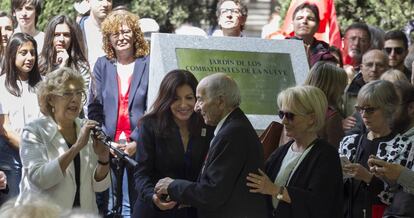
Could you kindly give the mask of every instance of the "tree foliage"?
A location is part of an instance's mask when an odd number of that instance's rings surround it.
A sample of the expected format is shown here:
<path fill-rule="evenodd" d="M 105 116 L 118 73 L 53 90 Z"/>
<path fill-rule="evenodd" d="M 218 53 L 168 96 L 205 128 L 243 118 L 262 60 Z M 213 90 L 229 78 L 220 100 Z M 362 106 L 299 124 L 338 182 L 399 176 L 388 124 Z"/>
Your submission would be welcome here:
<path fill-rule="evenodd" d="M 186 22 L 190 23 L 197 26 L 203 26 L 211 24 L 215 21 L 215 6 L 218 0 L 201 0 L 197 1 L 189 0 L 160 0 L 156 1 L 150 0 L 136 0 L 131 3 L 132 11 L 137 13 L 141 17 L 149 17 L 155 19 L 160 24 L 162 32 L 172 32 L 174 28 L 175 28 Z"/>
<path fill-rule="evenodd" d="M 336 7 L 339 21 L 340 25 L 343 29 L 348 26 L 352 23 L 357 21 L 361 21 L 371 25 L 379 27 L 385 31 L 397 29 L 402 29 L 408 22 L 410 20 L 414 18 L 414 11 L 413 0 L 335 0 Z"/>
<path fill-rule="evenodd" d="M 113 0 L 114 6 L 125 3 L 129 5 L 132 12 L 136 13 L 141 17 L 147 17 L 154 18 L 160 24 L 162 32 L 170 32 L 186 21 L 198 26 L 207 27 L 216 24 L 216 17 L 215 13 L 218 0 L 129 0 Z M 355 21 L 362 21 L 381 28 L 386 31 L 393 29 L 402 29 L 410 19 L 414 17 L 414 0 L 335 0 L 339 23 L 342 30 Z M 38 28 L 43 30 L 50 18 L 58 14 L 66 14 L 73 18 L 75 17 L 76 13 L 73 7 L 73 0 L 44 0 L 42 13 L 39 18 Z M 0 9 L 6 11 L 10 11 L 10 0 L 2 0 L 0 3 Z M 277 0 L 281 3 L 282 9 L 282 18 L 289 5 L 291 0 Z"/>
<path fill-rule="evenodd" d="M 75 10 L 73 7 L 73 0 L 44 0 L 42 6 L 42 11 L 39 17 L 37 25 L 37 28 L 41 30 L 45 30 L 44 29 L 51 18 L 59 14 L 64 14 L 74 19 L 76 15 Z M 6 12 L 10 13 L 11 9 L 11 0 L 4 0 L 0 2 L 0 10 L 6 11 Z"/>
<path fill-rule="evenodd" d="M 75 10 L 73 6 L 73 0 L 60 0 L 56 1 L 46 0 L 47 1 L 43 1 L 42 13 L 41 14 L 38 21 L 37 26 L 39 29 L 44 30 L 44 29 L 47 25 L 47 24 L 51 19 L 53 17 L 60 14 L 63 14 L 75 19 L 76 14 Z"/>
<path fill-rule="evenodd" d="M 136 13 L 141 17 L 146 17 L 155 19 L 160 24 L 162 32 L 172 32 L 174 28 L 178 27 L 185 22 L 189 22 L 194 25 L 206 27 L 214 23 L 216 19 L 215 14 L 215 8 L 218 0 L 155 0 L 113 0 L 113 5 L 114 7 L 121 4 L 126 4 L 130 7 L 132 12 Z M 76 15 L 73 5 L 74 1 L 72 0 L 43 0 L 42 14 L 40 15 L 37 27 L 38 29 L 43 30 L 49 20 L 54 16 L 58 14 L 66 14 L 74 19 Z M 2 0 L 0 3 L 0 9 L 9 12 L 10 10 L 10 4 L 11 0 Z"/>

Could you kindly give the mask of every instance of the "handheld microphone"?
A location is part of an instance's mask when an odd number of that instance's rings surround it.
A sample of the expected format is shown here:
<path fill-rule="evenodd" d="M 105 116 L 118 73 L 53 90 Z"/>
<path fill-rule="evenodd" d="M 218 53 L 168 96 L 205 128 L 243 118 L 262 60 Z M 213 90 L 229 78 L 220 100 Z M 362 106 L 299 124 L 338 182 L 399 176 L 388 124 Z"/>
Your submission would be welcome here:
<path fill-rule="evenodd" d="M 99 125 L 95 126 L 95 127 L 91 129 L 94 136 L 96 138 L 100 140 L 104 140 L 106 142 L 110 142 L 111 140 L 111 138 L 105 134 L 105 132 L 103 131 L 101 126 Z M 102 139 L 99 138 L 99 136 L 103 136 L 101 137 Z"/>
<path fill-rule="evenodd" d="M 99 140 L 105 145 L 109 148 L 114 151 L 114 152 L 118 158 L 125 161 L 129 164 L 134 167 L 136 167 L 138 163 L 133 159 L 128 156 L 125 152 L 116 147 L 111 144 L 111 138 L 105 134 L 105 133 L 100 126 L 94 126 L 96 127 L 92 128 L 92 132 L 95 138 Z"/>

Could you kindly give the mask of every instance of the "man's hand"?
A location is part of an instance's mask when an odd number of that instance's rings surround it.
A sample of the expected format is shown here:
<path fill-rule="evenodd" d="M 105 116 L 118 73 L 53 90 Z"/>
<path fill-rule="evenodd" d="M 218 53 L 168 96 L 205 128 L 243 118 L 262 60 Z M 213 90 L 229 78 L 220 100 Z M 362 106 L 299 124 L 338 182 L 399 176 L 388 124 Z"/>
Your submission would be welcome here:
<path fill-rule="evenodd" d="M 167 177 L 165 178 L 164 178 L 158 181 L 155 187 L 155 190 L 153 191 L 159 195 L 163 194 L 167 194 L 168 196 L 168 187 L 174 180 L 168 177 Z"/>
<path fill-rule="evenodd" d="M 0 190 L 6 189 L 7 185 L 7 179 L 5 173 L 2 171 L 0 171 Z"/>
<path fill-rule="evenodd" d="M 153 194 L 152 199 L 154 204 L 161 210 L 166 210 L 171 209 L 175 207 L 177 203 L 173 201 L 169 201 L 167 202 L 160 199 L 160 197 L 158 197 L 158 194 Z"/>

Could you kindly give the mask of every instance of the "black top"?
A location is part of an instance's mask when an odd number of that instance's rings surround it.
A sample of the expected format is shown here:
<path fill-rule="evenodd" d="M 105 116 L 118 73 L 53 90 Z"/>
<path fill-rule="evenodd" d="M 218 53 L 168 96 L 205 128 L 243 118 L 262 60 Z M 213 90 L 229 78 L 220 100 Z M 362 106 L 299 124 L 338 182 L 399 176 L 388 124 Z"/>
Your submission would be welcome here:
<path fill-rule="evenodd" d="M 169 177 L 175 179 L 183 179 L 191 181 L 196 181 L 209 148 L 209 143 L 213 136 L 214 129 L 203 124 L 199 129 L 190 134 L 187 150 L 185 150 L 178 127 L 173 121 L 167 134 L 163 131 L 163 135 L 157 134 L 157 117 L 147 117 L 141 120 L 139 125 L 140 131 L 139 137 L 137 144 L 136 160 L 138 164 L 134 175 L 135 179 L 135 187 L 138 192 L 138 198 L 133 211 L 133 217 L 137 217 L 188 218 L 196 216 L 196 209 L 187 207 L 180 209 L 176 208 L 169 210 L 161 211 L 152 201 L 152 197 L 155 185 L 159 180 L 165 177 Z"/>
<path fill-rule="evenodd" d="M 352 96 L 357 96 L 359 92 L 359 91 L 365 84 L 363 77 L 361 72 L 357 73 L 355 77 L 354 77 L 346 91 L 347 93 L 348 94 Z"/>
<path fill-rule="evenodd" d="M 353 179 L 349 179 L 345 182 L 344 193 L 345 205 L 344 203 L 345 211 L 345 217 L 360 218 L 367 217 L 371 217 L 372 213 L 372 205 L 383 205 L 378 196 L 377 196 L 384 188 L 384 184 L 381 180 L 374 176 L 369 185 L 360 180 Z M 359 163 L 368 170 L 367 162 L 370 155 L 376 155 L 377 153 L 378 147 L 381 142 L 389 141 L 396 135 L 392 133 L 389 135 L 371 140 L 367 139 L 367 134 L 362 134 L 355 138 L 356 154 L 350 160 L 354 163 Z"/>
<path fill-rule="evenodd" d="M 280 201 L 276 209 L 273 208 L 271 196 L 267 197 L 268 201 L 268 205 L 269 217 L 292 218 L 342 218 L 343 185 L 342 178 L 342 171 L 338 154 L 336 149 L 331 145 L 322 139 L 317 139 L 309 152 L 304 158 L 295 171 L 286 187 L 291 199 L 291 203 Z M 269 177 L 271 181 L 274 181 L 280 170 L 283 160 L 294 141 L 291 141 L 275 150 L 266 162 L 265 172 Z"/>
<path fill-rule="evenodd" d="M 73 208 L 78 207 L 80 207 L 80 192 L 79 194 L 80 186 L 80 157 L 79 152 L 75 157 L 73 161 L 74 161 L 75 171 L 76 189 L 75 200 L 74 198 Z M 72 146 L 72 144 L 66 142 L 69 148 L 73 147 Z"/>

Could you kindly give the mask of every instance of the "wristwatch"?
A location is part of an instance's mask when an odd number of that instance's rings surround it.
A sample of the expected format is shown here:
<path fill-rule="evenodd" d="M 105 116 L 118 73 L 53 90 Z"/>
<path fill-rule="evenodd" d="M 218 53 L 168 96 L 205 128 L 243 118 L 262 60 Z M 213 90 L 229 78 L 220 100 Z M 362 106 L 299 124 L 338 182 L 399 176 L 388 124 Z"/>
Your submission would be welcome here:
<path fill-rule="evenodd" d="M 284 186 L 280 186 L 278 194 L 276 195 L 276 199 L 280 200 L 279 201 L 283 199 L 283 192 L 285 188 Z"/>

